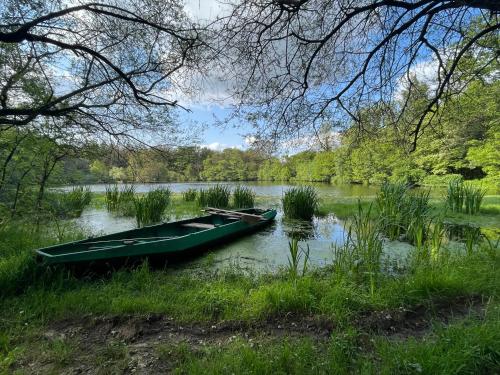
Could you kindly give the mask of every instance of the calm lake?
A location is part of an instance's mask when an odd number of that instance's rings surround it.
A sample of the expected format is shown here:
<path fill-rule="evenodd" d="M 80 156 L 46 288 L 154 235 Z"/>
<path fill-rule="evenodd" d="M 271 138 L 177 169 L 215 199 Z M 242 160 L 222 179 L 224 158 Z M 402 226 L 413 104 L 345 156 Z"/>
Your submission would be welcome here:
<path fill-rule="evenodd" d="M 310 223 L 284 220 L 280 204 L 282 193 L 294 185 L 288 184 L 281 184 L 249 182 L 239 184 L 253 188 L 257 196 L 264 197 L 257 206 L 277 208 L 278 212 L 275 222 L 268 227 L 252 235 L 247 236 L 223 246 L 219 246 L 191 261 L 177 266 L 182 268 L 215 267 L 238 267 L 262 271 L 271 271 L 288 264 L 288 245 L 292 232 L 299 232 L 302 240 L 301 246 L 310 248 L 310 264 L 316 266 L 326 265 L 331 262 L 333 257 L 332 248 L 334 243 L 341 244 L 344 240 L 344 222 L 336 217 L 334 213 L 326 217 L 316 218 Z M 76 219 L 78 224 L 86 229 L 94 235 L 117 232 L 136 227 L 135 218 L 119 217 L 109 213 L 104 209 L 97 209 L 93 208 L 85 210 L 80 218 Z M 335 198 L 358 197 L 373 197 L 378 189 L 374 187 L 358 185 L 342 185 L 314 184 L 321 197 Z M 180 193 L 190 188 L 206 188 L 216 183 L 188 183 L 134 184 L 136 192 L 140 193 L 162 187 L 167 187 L 175 193 Z M 399 258 L 409 250 L 410 246 L 402 243 L 385 243 L 386 252 L 395 258 Z M 93 192 L 105 192 L 105 184 L 89 185 Z M 227 185 L 236 187 L 237 183 L 227 183 Z M 179 220 L 181 217 L 171 217 L 170 220 Z M 65 187 L 64 191 L 72 187 Z"/>

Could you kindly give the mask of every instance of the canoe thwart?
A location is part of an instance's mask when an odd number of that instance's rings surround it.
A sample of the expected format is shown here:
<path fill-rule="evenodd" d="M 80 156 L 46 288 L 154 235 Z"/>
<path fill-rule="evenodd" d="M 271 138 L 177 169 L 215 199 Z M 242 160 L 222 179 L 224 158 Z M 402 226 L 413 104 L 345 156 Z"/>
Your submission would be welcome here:
<path fill-rule="evenodd" d="M 182 224 L 183 227 L 187 227 L 203 229 L 211 229 L 215 227 L 215 225 L 214 224 L 202 223 L 191 222 L 189 223 Z"/>

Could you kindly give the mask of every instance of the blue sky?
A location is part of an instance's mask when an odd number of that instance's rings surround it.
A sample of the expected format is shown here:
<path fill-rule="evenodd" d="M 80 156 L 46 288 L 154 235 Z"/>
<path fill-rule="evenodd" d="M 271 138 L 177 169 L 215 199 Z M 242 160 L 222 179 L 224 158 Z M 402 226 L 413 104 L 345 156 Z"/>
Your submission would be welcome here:
<path fill-rule="evenodd" d="M 221 150 L 229 147 L 246 148 L 245 138 L 242 134 L 244 129 L 227 126 L 221 127 L 216 124 L 217 120 L 222 120 L 230 114 L 230 109 L 222 107 L 218 105 L 198 106 L 195 105 L 190 108 L 191 112 L 179 111 L 179 120 L 181 123 L 186 122 L 194 122 L 203 126 L 204 131 L 200 136 L 202 145 L 215 150 Z"/>

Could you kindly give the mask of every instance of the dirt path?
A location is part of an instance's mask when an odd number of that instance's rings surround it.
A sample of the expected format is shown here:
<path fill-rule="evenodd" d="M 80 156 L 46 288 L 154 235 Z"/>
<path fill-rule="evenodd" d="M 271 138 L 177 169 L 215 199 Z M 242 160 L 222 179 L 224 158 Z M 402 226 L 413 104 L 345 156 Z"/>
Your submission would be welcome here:
<path fill-rule="evenodd" d="M 70 319 L 54 322 L 42 335 L 40 339 L 50 343 L 55 341 L 73 343 L 73 352 L 59 364 L 59 373 L 76 374 L 115 373 L 166 374 L 175 367 L 176 356 L 175 349 L 180 343 L 186 345 L 191 352 L 201 351 L 205 346 L 224 346 L 234 340 L 243 340 L 249 343 L 284 337 L 309 337 L 313 340 L 326 343 L 337 326 L 333 321 L 322 316 L 300 316 L 288 315 L 255 322 L 227 321 L 216 323 L 202 323 L 180 324 L 168 316 L 157 314 L 142 316 L 86 316 L 80 319 Z M 430 332 L 432 325 L 437 322 L 446 324 L 455 319 L 460 319 L 470 315 L 480 317 L 484 315 L 485 305 L 479 297 L 462 297 L 449 301 L 437 303 L 430 306 L 419 305 L 411 309 L 403 309 L 367 312 L 359 316 L 353 324 L 361 332 L 386 336 L 390 339 L 403 340 L 409 337 L 420 337 Z M 21 369 L 30 369 L 30 373 L 49 373 L 53 371 L 53 359 L 38 360 L 33 358 L 15 366 Z"/>

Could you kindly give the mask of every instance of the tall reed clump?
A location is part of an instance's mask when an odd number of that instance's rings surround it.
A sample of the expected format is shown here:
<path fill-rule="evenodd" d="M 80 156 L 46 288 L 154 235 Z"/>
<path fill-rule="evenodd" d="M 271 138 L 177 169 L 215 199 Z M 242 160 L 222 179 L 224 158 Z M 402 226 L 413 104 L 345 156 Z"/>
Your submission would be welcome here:
<path fill-rule="evenodd" d="M 317 192 L 312 186 L 300 186 L 298 187 L 294 187 L 286 191 L 281 200 L 285 216 L 292 219 L 296 219 L 311 220 L 314 214 L 317 212 L 319 204 L 319 200 Z"/>
<path fill-rule="evenodd" d="M 464 198 L 463 183 L 461 179 L 456 179 L 449 182 L 447 189 L 446 202 L 447 207 L 453 212 L 462 212 L 464 202 Z"/>
<path fill-rule="evenodd" d="M 118 209 L 119 197 L 120 194 L 119 189 L 117 185 L 112 185 L 114 186 L 106 186 L 105 189 L 106 190 L 105 195 L 106 209 L 110 212 L 116 211 Z"/>
<path fill-rule="evenodd" d="M 298 276 L 302 275 L 303 276 L 306 274 L 308 267 L 310 252 L 309 244 L 305 250 L 299 246 L 299 242 L 298 238 L 294 236 L 289 243 L 288 271 L 289 276 L 292 280 L 296 280 Z M 302 260 L 302 269 L 299 274 L 299 268 Z"/>
<path fill-rule="evenodd" d="M 62 194 L 60 203 L 61 207 L 61 213 L 65 216 L 75 217 L 79 217 L 82 213 L 83 209 L 89 205 L 92 199 L 92 194 L 89 187 L 77 186 L 78 187 L 73 187 L 71 191 Z"/>
<path fill-rule="evenodd" d="M 380 222 L 380 230 L 391 240 L 396 240 L 405 235 L 410 242 L 414 243 L 425 240 L 426 236 L 430 210 L 429 203 L 429 191 L 411 194 L 407 186 L 401 183 L 384 183 L 380 191 L 377 195 L 376 200 Z"/>
<path fill-rule="evenodd" d="M 229 202 L 231 193 L 230 188 L 226 185 L 217 184 L 207 189 L 202 189 L 198 192 L 197 201 L 198 206 L 203 207 L 226 208 L 229 206 Z"/>
<path fill-rule="evenodd" d="M 358 211 L 350 220 L 350 224 L 346 231 L 347 234 L 343 245 L 333 245 L 334 259 L 333 266 L 337 275 L 341 276 L 353 277 L 361 281 L 365 280 L 368 281 L 371 294 L 373 295 L 381 272 L 382 246 L 382 240 L 380 236 L 379 225 L 377 221 L 372 220 L 371 213 L 372 205 L 367 210 L 363 210 L 361 203 L 358 203 Z"/>
<path fill-rule="evenodd" d="M 486 192 L 483 188 L 464 183 L 462 180 L 457 179 L 450 182 L 447 189 L 446 202 L 448 208 L 454 212 L 464 212 L 468 214 L 475 214 L 479 212 L 484 196 Z"/>
<path fill-rule="evenodd" d="M 182 193 L 183 200 L 187 202 L 191 202 L 196 200 L 197 196 L 197 190 L 193 188 L 190 188 L 188 189 Z"/>
<path fill-rule="evenodd" d="M 238 185 L 233 192 L 233 208 L 250 208 L 254 207 L 255 196 L 255 192 L 250 188 Z"/>
<path fill-rule="evenodd" d="M 136 196 L 134 200 L 137 224 L 139 227 L 160 222 L 166 209 L 169 205 L 171 193 L 169 189 L 155 189 L 141 196 Z"/>
<path fill-rule="evenodd" d="M 110 212 L 118 213 L 125 216 L 135 216 L 135 206 L 134 201 L 135 193 L 135 189 L 133 185 L 126 185 L 120 190 L 117 184 L 112 186 L 106 186 L 106 193 L 105 198 L 107 210 Z"/>

